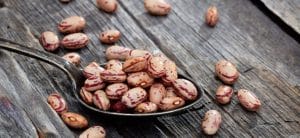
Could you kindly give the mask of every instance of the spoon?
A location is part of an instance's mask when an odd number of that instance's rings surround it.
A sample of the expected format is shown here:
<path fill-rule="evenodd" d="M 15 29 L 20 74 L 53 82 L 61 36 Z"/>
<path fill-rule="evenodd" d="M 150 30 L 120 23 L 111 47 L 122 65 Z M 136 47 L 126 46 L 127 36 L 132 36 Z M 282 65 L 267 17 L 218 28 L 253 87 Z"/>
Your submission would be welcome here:
<path fill-rule="evenodd" d="M 89 105 L 84 102 L 80 97 L 79 93 L 80 89 L 83 85 L 85 78 L 83 75 L 82 70 L 81 70 L 61 57 L 44 51 L 42 51 L 32 48 L 26 46 L 3 38 L 0 38 L 0 48 L 30 57 L 40 60 L 53 65 L 57 67 L 67 74 L 70 80 L 73 87 L 72 91 L 74 94 L 77 100 L 84 106 L 89 109 L 102 114 L 107 115 L 119 116 L 128 117 L 148 117 L 161 116 L 163 115 L 179 113 L 191 107 L 197 103 L 202 99 L 203 91 L 203 89 L 197 85 L 196 84 L 191 78 L 186 75 L 185 74 L 181 69 L 177 68 L 178 72 L 178 77 L 186 79 L 192 82 L 196 87 L 198 91 L 198 96 L 196 100 L 185 104 L 184 106 L 173 110 L 150 113 L 121 113 L 108 111 L 104 111 L 97 108 Z M 101 64 L 101 66 L 105 66 L 105 64 Z"/>

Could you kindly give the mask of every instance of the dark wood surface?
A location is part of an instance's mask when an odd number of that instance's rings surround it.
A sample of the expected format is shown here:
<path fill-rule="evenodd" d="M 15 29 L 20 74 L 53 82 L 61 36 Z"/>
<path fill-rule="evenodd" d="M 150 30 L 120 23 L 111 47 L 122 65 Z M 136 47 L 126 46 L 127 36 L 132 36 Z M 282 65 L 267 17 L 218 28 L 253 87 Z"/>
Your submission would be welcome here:
<path fill-rule="evenodd" d="M 148 15 L 145 11 L 141 0 L 125 0 L 119 1 L 119 7 L 116 13 L 108 14 L 98 10 L 93 0 L 75 0 L 68 4 L 63 4 L 56 0 L 5 0 L 0 10 L 0 37 L 9 39 L 42 50 L 38 42 L 38 38 L 42 32 L 48 30 L 57 32 L 57 23 L 69 15 L 81 15 L 87 20 L 87 26 L 84 32 L 92 39 L 88 47 L 77 51 L 82 57 L 81 68 L 93 60 L 102 63 L 106 62 L 103 52 L 107 47 L 99 42 L 98 37 L 99 32 L 111 28 L 116 28 L 122 32 L 122 38 L 117 44 L 132 48 L 136 48 L 162 52 L 175 61 L 179 67 L 185 70 L 197 83 L 205 89 L 204 100 L 190 110 L 179 115 L 165 116 L 156 118 L 134 119 L 114 118 L 100 115 L 85 109 L 75 99 L 70 91 L 71 85 L 62 71 L 48 64 L 20 55 L 0 50 L 0 111 L 0 137 L 74 137 L 83 131 L 70 129 L 61 121 L 59 117 L 49 106 L 46 101 L 47 96 L 54 91 L 60 92 L 67 100 L 71 111 L 78 112 L 87 117 L 91 125 L 101 125 L 106 129 L 108 137 L 204 137 L 200 127 L 200 122 L 206 110 L 215 109 L 221 112 L 223 119 L 222 125 L 216 137 L 300 137 L 300 44 L 290 36 L 268 17 L 250 1 L 246 0 L 239 1 L 233 0 L 222 1 L 168 0 L 171 4 L 173 9 L 167 17 L 156 17 Z M 239 81 L 234 85 L 235 89 L 244 88 L 254 91 L 262 102 L 262 109 L 257 112 L 249 112 L 241 108 L 235 96 L 230 104 L 223 106 L 217 104 L 214 100 L 215 89 L 221 82 L 214 77 L 214 66 L 217 61 L 224 58 L 236 63 L 241 74 Z M 204 13 L 210 4 L 217 6 L 220 14 L 220 20 L 215 28 L 209 28 L 204 23 Z M 61 49 L 54 54 L 61 55 L 69 51 Z"/>

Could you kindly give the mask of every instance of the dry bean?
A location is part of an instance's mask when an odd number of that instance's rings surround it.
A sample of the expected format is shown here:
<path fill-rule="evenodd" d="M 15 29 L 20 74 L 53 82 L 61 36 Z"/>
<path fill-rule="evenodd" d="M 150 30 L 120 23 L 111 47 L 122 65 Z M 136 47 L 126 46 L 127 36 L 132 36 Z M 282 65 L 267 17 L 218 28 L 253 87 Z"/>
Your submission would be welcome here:
<path fill-rule="evenodd" d="M 106 136 L 106 132 L 103 127 L 99 126 L 94 126 L 92 127 L 91 127 L 86 130 L 82 133 L 80 134 L 79 138 L 105 138 Z"/>
<path fill-rule="evenodd" d="M 173 87 L 166 87 L 166 96 L 164 97 L 177 97 L 175 88 Z"/>
<path fill-rule="evenodd" d="M 165 69 L 164 60 L 160 57 L 152 57 L 149 59 L 148 66 L 147 70 L 149 74 L 149 75 L 155 78 L 159 78 L 165 75 L 166 71 Z"/>
<path fill-rule="evenodd" d="M 154 103 L 150 102 L 142 102 L 144 103 L 140 103 L 135 109 L 135 112 L 142 113 L 149 113 L 156 112 L 158 110 L 158 106 Z"/>
<path fill-rule="evenodd" d="M 123 67 L 122 62 L 121 62 L 118 60 L 109 60 L 106 65 L 106 69 L 108 70 L 112 69 L 113 70 L 122 71 Z"/>
<path fill-rule="evenodd" d="M 109 30 L 105 31 L 101 33 L 100 32 L 99 38 L 102 43 L 111 44 L 116 42 L 120 39 L 121 35 L 121 33 L 117 30 Z"/>
<path fill-rule="evenodd" d="M 149 87 L 153 84 L 154 80 L 151 76 L 147 75 L 149 74 L 145 72 L 135 72 L 137 73 L 133 73 L 129 74 L 128 79 L 127 77 L 127 81 L 128 85 L 135 87 L 140 87 L 145 88 Z"/>
<path fill-rule="evenodd" d="M 217 24 L 219 16 L 218 18 L 218 12 L 216 7 L 214 6 L 210 6 L 212 7 L 209 7 L 206 13 L 205 20 L 207 25 L 211 27 L 213 27 Z"/>
<path fill-rule="evenodd" d="M 144 6 L 147 11 L 151 14 L 154 15 L 160 15 L 158 16 L 167 15 L 171 10 L 171 5 L 166 2 L 164 1 L 166 0 L 144 0 Z"/>
<path fill-rule="evenodd" d="M 100 75 L 102 79 L 106 82 L 115 83 L 122 82 L 126 81 L 127 76 L 125 72 L 121 71 L 111 70 L 105 70 L 101 72 Z"/>
<path fill-rule="evenodd" d="M 68 53 L 63 56 L 64 59 L 73 64 L 77 66 L 80 64 L 81 60 L 81 58 L 79 54 L 72 52 L 70 53 Z"/>
<path fill-rule="evenodd" d="M 58 30 L 63 33 L 76 33 L 81 31 L 85 28 L 86 22 L 84 18 L 79 16 L 73 16 L 66 18 L 60 22 L 58 26 Z"/>
<path fill-rule="evenodd" d="M 203 132 L 208 135 L 213 135 L 217 132 L 220 127 L 222 121 L 221 116 L 221 114 L 216 110 L 210 110 L 206 112 L 203 120 L 201 125 L 202 127 Z"/>
<path fill-rule="evenodd" d="M 161 110 L 164 111 L 172 110 L 183 106 L 185 103 L 185 102 L 182 98 L 178 97 L 165 97 L 165 99 L 164 97 L 158 105 Z"/>
<path fill-rule="evenodd" d="M 74 34 L 70 34 L 64 37 L 61 42 L 62 46 L 64 46 L 64 48 L 69 49 L 80 49 L 84 47 L 86 47 L 89 42 L 89 39 L 87 35 L 83 33 L 72 33 Z"/>
<path fill-rule="evenodd" d="M 67 111 L 68 107 L 67 108 L 67 104 L 65 100 L 61 95 L 56 92 L 53 93 L 49 95 L 47 100 L 51 107 L 59 114 L 60 114 Z"/>
<path fill-rule="evenodd" d="M 145 100 L 146 100 L 147 96 L 147 93 L 143 88 L 139 87 L 135 87 L 137 88 L 133 88 L 129 90 L 123 95 L 121 100 L 123 104 L 124 104 L 129 108 L 133 108 L 137 106 L 137 105 L 141 103 Z"/>
<path fill-rule="evenodd" d="M 83 75 L 87 78 L 88 78 L 95 75 L 100 74 L 100 72 L 104 71 L 105 69 L 101 67 L 100 66 L 99 64 L 95 62 L 91 62 L 90 64 L 83 69 Z"/>
<path fill-rule="evenodd" d="M 128 59 L 139 57 L 143 57 L 148 60 L 151 56 L 152 58 L 152 54 L 148 51 L 144 50 L 134 49 L 135 50 L 131 50 L 127 58 Z"/>
<path fill-rule="evenodd" d="M 39 39 L 41 44 L 45 50 L 46 50 L 51 52 L 56 50 L 57 48 L 58 50 L 59 45 L 59 41 L 58 37 L 55 33 L 48 31 L 44 32 L 41 35 L 40 39 Z"/>
<path fill-rule="evenodd" d="M 132 50 L 129 48 L 127 48 L 119 46 L 112 46 L 108 48 L 107 47 L 106 54 L 106 58 L 109 60 L 113 59 L 124 60 L 128 57 L 129 57 L 130 53 Z"/>
<path fill-rule="evenodd" d="M 104 110 L 108 110 L 110 107 L 110 101 L 107 97 L 104 91 L 102 90 L 98 90 L 94 93 L 93 100 L 94 105 L 96 105 L 99 109 Z"/>
<path fill-rule="evenodd" d="M 88 122 L 86 118 L 83 116 L 79 114 L 71 112 L 66 112 L 62 113 L 61 117 L 64 122 L 69 126 L 73 128 L 79 129 L 86 128 L 88 126 Z"/>
<path fill-rule="evenodd" d="M 128 59 L 124 62 L 123 67 L 123 71 L 128 73 L 129 72 L 136 72 L 141 71 L 147 68 L 147 59 L 146 59 L 143 57 L 136 57 L 134 58 Z"/>
<path fill-rule="evenodd" d="M 114 103 L 111 108 L 112 110 L 116 112 L 123 113 L 127 112 L 128 110 L 127 106 L 125 105 L 120 101 L 117 101 L 119 102 Z"/>
<path fill-rule="evenodd" d="M 121 97 L 122 97 L 124 93 L 128 91 L 128 86 L 124 83 L 113 83 L 115 84 L 111 84 L 106 87 L 105 92 L 108 98 L 111 99 L 115 100 L 117 99 L 121 99 Z"/>
<path fill-rule="evenodd" d="M 216 100 L 221 104 L 226 104 L 230 102 L 233 92 L 233 90 L 231 86 L 225 85 L 221 85 L 217 88 L 216 93 Z"/>
<path fill-rule="evenodd" d="M 164 84 L 171 85 L 171 83 L 175 81 L 177 78 L 178 80 L 178 76 L 176 64 L 172 61 L 168 60 L 166 60 L 164 64 L 165 70 L 165 74 L 162 78 L 162 82 L 163 80 Z"/>
<path fill-rule="evenodd" d="M 90 105 L 93 104 L 93 100 L 92 97 L 93 99 L 93 94 L 90 92 L 84 89 L 86 88 L 82 87 L 80 91 L 80 95 L 83 101 L 88 104 Z"/>
<path fill-rule="evenodd" d="M 159 104 L 161 101 L 166 95 L 166 90 L 164 86 L 160 83 L 155 83 L 150 87 L 149 94 L 149 101 L 156 104 Z"/>
<path fill-rule="evenodd" d="M 87 79 L 86 80 L 84 83 L 84 86 L 85 90 L 90 91 L 90 92 L 93 91 L 99 90 L 105 87 L 105 84 L 103 80 L 101 79 L 100 74 L 96 74 L 98 75 L 94 75 L 90 77 Z"/>
<path fill-rule="evenodd" d="M 118 7 L 117 2 L 116 0 L 96 0 L 96 1 L 98 8 L 108 13 L 112 13 L 116 11 L 117 7 Z"/>
<path fill-rule="evenodd" d="M 248 110 L 251 111 L 258 111 L 261 105 L 261 102 L 260 101 L 254 93 L 248 90 L 244 89 L 239 89 L 241 90 L 238 90 L 237 96 L 240 103 L 240 104 Z"/>
<path fill-rule="evenodd" d="M 226 60 L 221 60 L 217 62 L 215 68 L 216 75 L 225 83 L 227 84 L 231 84 L 235 83 L 238 79 L 239 77 L 239 73 L 235 65 L 232 63 Z"/>
<path fill-rule="evenodd" d="M 178 79 L 176 80 L 172 83 L 174 88 L 176 89 L 176 94 L 186 100 L 195 100 L 197 97 L 198 93 L 196 88 L 194 84 L 188 80 L 184 79 Z"/>

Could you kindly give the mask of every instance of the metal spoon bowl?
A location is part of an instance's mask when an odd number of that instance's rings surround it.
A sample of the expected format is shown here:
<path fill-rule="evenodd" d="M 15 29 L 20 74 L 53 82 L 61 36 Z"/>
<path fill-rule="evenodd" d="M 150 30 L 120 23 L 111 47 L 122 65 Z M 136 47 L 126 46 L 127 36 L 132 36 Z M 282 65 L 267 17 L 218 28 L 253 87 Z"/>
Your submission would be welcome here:
<path fill-rule="evenodd" d="M 173 110 L 167 111 L 163 111 L 152 113 L 121 113 L 109 111 L 104 111 L 97 108 L 93 106 L 87 104 L 80 98 L 80 94 L 79 93 L 85 79 L 83 75 L 81 70 L 72 64 L 60 57 L 56 55 L 43 51 L 37 50 L 15 42 L 1 38 L 0 39 L 0 48 L 17 53 L 31 57 L 45 62 L 53 65 L 57 67 L 66 73 L 70 80 L 73 87 L 72 91 L 74 94 L 77 100 L 85 107 L 91 110 L 99 113 L 105 115 L 124 117 L 152 117 L 172 114 L 179 113 L 186 110 L 194 105 L 199 102 L 202 98 L 203 93 L 203 89 L 200 87 L 189 77 L 180 69 L 178 69 L 178 74 L 179 78 L 183 78 L 189 80 L 194 83 L 198 91 L 198 95 L 196 100 L 191 102 L 187 102 L 184 106 Z M 102 64 L 103 67 L 106 64 Z"/>

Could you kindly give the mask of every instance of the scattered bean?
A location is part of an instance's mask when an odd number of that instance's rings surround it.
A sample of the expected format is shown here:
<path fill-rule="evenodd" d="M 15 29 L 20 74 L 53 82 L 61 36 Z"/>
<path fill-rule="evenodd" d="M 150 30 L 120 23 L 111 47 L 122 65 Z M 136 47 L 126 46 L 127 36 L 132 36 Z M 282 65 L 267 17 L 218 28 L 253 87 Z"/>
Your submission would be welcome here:
<path fill-rule="evenodd" d="M 61 117 L 64 122 L 69 126 L 73 128 L 78 129 L 86 128 L 88 126 L 88 122 L 86 118 L 83 116 L 79 114 L 71 112 L 66 112 L 62 113 Z"/>
<path fill-rule="evenodd" d="M 129 57 L 130 54 L 132 50 L 129 48 L 127 48 L 119 46 L 112 46 L 108 48 L 107 47 L 106 54 L 106 58 L 109 60 L 113 59 L 124 60 L 128 57 Z"/>
<path fill-rule="evenodd" d="M 53 93 L 49 95 L 47 101 L 48 99 L 48 102 L 53 109 L 59 114 L 60 114 L 67 111 L 67 108 L 68 110 L 67 104 L 65 100 L 61 95 L 56 92 Z"/>
<path fill-rule="evenodd" d="M 79 138 L 105 138 L 106 136 L 106 132 L 103 127 L 99 126 L 94 126 L 92 127 L 91 127 L 86 130 L 82 133 L 80 134 Z"/>
<path fill-rule="evenodd" d="M 116 11 L 117 7 L 118 7 L 117 2 L 116 0 L 96 0 L 96 1 L 98 8 L 108 13 L 112 13 Z"/>
<path fill-rule="evenodd" d="M 233 88 L 231 86 L 225 85 L 221 85 L 217 88 L 216 93 L 216 100 L 221 104 L 226 104 L 230 102 L 233 92 Z"/>
<path fill-rule="evenodd" d="M 64 59 L 73 64 L 77 66 L 80 64 L 81 60 L 81 58 L 79 54 L 72 52 L 70 53 L 68 53 L 63 56 Z"/>
<path fill-rule="evenodd" d="M 63 33 L 76 33 L 81 31 L 85 28 L 86 22 L 84 18 L 79 16 L 73 16 L 66 18 L 60 22 L 58 26 L 58 30 Z"/>
<path fill-rule="evenodd" d="M 218 12 L 216 7 L 214 6 L 210 6 L 207 11 L 206 13 L 205 20 L 207 25 L 211 27 L 213 27 L 217 24 L 219 16 L 218 18 Z"/>
<path fill-rule="evenodd" d="M 45 50 L 46 50 L 51 52 L 56 50 L 57 48 L 58 50 L 59 45 L 59 41 L 58 37 L 55 33 L 48 31 L 44 32 L 41 35 L 40 39 L 39 39 L 41 44 Z"/>
<path fill-rule="evenodd" d="M 166 0 L 144 0 L 144 6 L 147 11 L 151 14 L 154 15 L 160 15 L 158 16 L 167 15 L 171 10 L 171 5 L 166 2 L 164 1 Z"/>
<path fill-rule="evenodd" d="M 238 79 L 239 77 L 239 73 L 235 65 L 232 63 L 226 60 L 221 60 L 217 62 L 215 67 L 215 71 L 217 75 L 223 82 L 227 84 L 231 84 L 235 83 Z"/>
<path fill-rule="evenodd" d="M 99 38 L 102 43 L 111 44 L 116 42 L 120 39 L 121 33 L 117 30 L 108 30 L 106 31 L 105 31 L 101 33 L 100 32 Z"/>
<path fill-rule="evenodd" d="M 216 110 L 210 110 L 206 112 L 204 118 L 202 122 L 202 129 L 205 134 L 209 135 L 213 135 L 217 132 L 220 127 L 222 121 L 221 116 L 221 114 Z"/>
<path fill-rule="evenodd" d="M 64 46 L 64 48 L 69 49 L 80 49 L 84 47 L 89 43 L 89 39 L 87 35 L 83 33 L 72 33 L 74 34 L 70 34 L 64 37 L 61 42 L 62 46 Z"/>
<path fill-rule="evenodd" d="M 238 90 L 237 96 L 239 101 L 242 106 L 246 109 L 250 111 L 258 111 L 261 105 L 261 102 L 260 101 L 254 93 L 248 90 L 244 89 L 239 89 L 241 90 Z"/>

